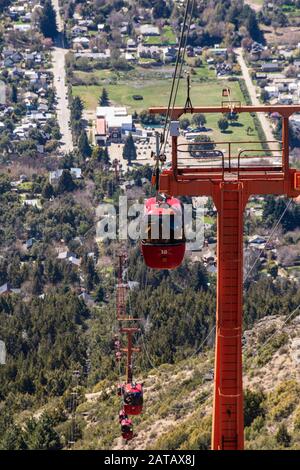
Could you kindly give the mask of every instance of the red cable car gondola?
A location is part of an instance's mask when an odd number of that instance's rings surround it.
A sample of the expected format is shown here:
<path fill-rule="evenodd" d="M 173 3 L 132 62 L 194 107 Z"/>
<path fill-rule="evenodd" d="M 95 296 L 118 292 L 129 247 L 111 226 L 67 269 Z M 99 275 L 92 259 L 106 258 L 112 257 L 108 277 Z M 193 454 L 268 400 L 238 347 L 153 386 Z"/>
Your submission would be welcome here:
<path fill-rule="evenodd" d="M 123 408 L 125 413 L 129 415 L 138 415 L 142 413 L 143 405 L 143 389 L 142 384 L 127 383 L 118 388 L 118 394 L 120 394 L 120 387 L 121 389 L 121 393 L 123 397 Z"/>
<path fill-rule="evenodd" d="M 122 421 L 128 418 L 128 417 L 124 409 L 122 409 L 121 411 L 120 409 L 119 416 L 119 423 L 121 424 Z"/>
<path fill-rule="evenodd" d="M 149 199 L 145 202 L 144 225 L 146 232 L 141 244 L 142 251 L 146 265 L 151 268 L 162 269 L 175 269 L 182 263 L 185 252 L 185 242 L 183 226 L 183 214 L 181 202 L 176 198 L 166 196 L 161 200 L 155 197 Z"/>
<path fill-rule="evenodd" d="M 121 433 L 124 440 L 128 441 L 132 439 L 133 439 L 133 429 L 132 420 L 126 417 L 121 422 Z"/>

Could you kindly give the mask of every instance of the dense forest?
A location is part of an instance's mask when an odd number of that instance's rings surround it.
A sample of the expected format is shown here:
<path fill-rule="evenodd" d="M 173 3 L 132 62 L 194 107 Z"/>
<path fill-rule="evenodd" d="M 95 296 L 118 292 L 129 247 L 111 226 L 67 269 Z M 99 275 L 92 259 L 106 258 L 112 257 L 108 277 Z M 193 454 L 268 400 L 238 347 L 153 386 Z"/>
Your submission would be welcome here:
<path fill-rule="evenodd" d="M 101 283 L 108 299 L 99 303 L 97 307 L 89 308 L 65 287 L 57 288 L 57 292 L 25 303 L 15 296 L 1 298 L 0 309 L 0 336 L 6 342 L 8 357 L 6 366 L 0 368 L 1 409 L 6 411 L 1 419 L 1 447 L 6 448 L 39 448 L 40 441 L 29 441 L 25 430 L 20 440 L 20 431 L 14 417 L 29 410 L 35 411 L 51 400 L 58 400 L 52 413 L 46 415 L 37 424 L 45 429 L 45 433 L 55 434 L 56 439 L 49 439 L 49 448 L 55 444 L 56 449 L 66 444 L 65 430 L 57 432 L 63 424 L 67 425 L 69 413 L 67 396 L 72 385 L 72 372 L 76 369 L 81 371 L 81 387 L 92 387 L 102 380 L 116 381 L 118 374 L 113 351 L 113 334 L 115 322 L 114 291 L 114 274 Z M 142 337 L 137 337 L 137 342 L 146 342 L 148 356 L 140 355 L 136 361 L 136 373 L 147 373 L 152 367 L 167 363 L 175 364 L 194 354 L 213 327 L 215 320 L 215 280 L 209 276 L 201 263 L 186 263 L 174 272 L 157 272 L 146 269 L 137 248 L 130 255 L 129 278 L 139 283 L 139 287 L 131 291 L 127 307 L 132 314 L 142 319 Z M 269 315 L 287 315 L 300 301 L 300 294 L 295 283 L 262 279 L 250 284 L 244 296 L 244 325 L 247 329 L 257 320 Z M 25 422 L 27 427 L 38 425 L 28 418 Z M 212 336 L 206 347 L 213 347 Z M 91 365 L 87 370 L 87 357 Z M 42 445 L 47 446 L 47 438 Z"/>

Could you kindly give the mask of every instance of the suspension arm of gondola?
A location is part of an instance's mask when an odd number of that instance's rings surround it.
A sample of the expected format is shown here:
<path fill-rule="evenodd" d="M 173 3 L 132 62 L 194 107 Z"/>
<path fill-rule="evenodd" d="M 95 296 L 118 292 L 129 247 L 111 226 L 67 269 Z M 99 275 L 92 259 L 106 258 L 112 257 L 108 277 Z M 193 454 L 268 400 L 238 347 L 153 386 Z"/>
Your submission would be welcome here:
<path fill-rule="evenodd" d="M 185 113 L 189 112 L 192 113 L 193 111 L 193 107 L 192 102 L 190 96 L 191 85 L 190 82 L 190 75 L 188 72 L 187 77 L 187 95 L 186 102 L 184 107 L 185 111 Z"/>

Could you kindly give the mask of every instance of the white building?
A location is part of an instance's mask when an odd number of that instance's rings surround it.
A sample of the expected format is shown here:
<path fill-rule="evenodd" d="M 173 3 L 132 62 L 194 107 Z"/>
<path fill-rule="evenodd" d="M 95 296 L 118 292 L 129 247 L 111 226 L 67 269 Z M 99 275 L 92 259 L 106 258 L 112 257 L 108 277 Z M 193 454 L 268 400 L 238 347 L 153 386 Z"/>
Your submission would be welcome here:
<path fill-rule="evenodd" d="M 142 36 L 158 36 L 160 35 L 159 30 L 159 28 L 150 24 L 145 24 L 140 27 L 140 32 Z"/>
<path fill-rule="evenodd" d="M 277 86 L 266 86 L 264 89 L 268 94 L 270 98 L 277 98 L 279 95 L 279 91 Z"/>
<path fill-rule="evenodd" d="M 51 171 L 49 174 L 49 180 L 50 184 L 56 183 L 58 181 L 62 174 L 64 170 L 63 169 L 59 169 L 55 171 Z M 72 177 L 76 179 L 80 179 L 82 176 L 82 172 L 80 168 L 72 168 L 68 171 L 70 171 Z"/>
<path fill-rule="evenodd" d="M 96 114 L 96 129 L 95 140 L 98 145 L 105 145 L 109 142 L 121 142 L 124 138 L 126 132 L 131 132 L 133 129 L 132 115 L 129 115 L 125 107 L 97 107 Z"/>

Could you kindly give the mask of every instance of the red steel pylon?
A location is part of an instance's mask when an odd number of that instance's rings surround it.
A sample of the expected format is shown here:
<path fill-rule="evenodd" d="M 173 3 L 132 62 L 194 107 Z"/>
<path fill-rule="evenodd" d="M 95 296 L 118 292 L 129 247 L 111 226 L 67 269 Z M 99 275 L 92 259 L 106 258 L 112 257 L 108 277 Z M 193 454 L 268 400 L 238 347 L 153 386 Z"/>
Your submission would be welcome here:
<path fill-rule="evenodd" d="M 174 121 L 172 140 L 172 167 L 161 172 L 159 179 L 159 191 L 170 196 L 209 196 L 213 198 L 218 214 L 217 304 L 213 419 L 212 450 L 240 450 L 244 448 L 243 390 L 242 377 L 242 310 L 243 276 L 243 216 L 245 205 L 251 195 L 263 194 L 285 195 L 289 197 L 296 197 L 300 195 L 300 171 L 289 167 L 289 117 L 296 112 L 300 113 L 300 106 L 243 106 L 239 103 L 223 102 L 221 107 L 198 107 L 189 109 L 176 107 L 171 110 L 170 120 Z M 281 159 L 278 163 L 278 151 L 265 151 L 266 162 L 262 165 L 248 164 L 245 155 L 250 155 L 258 160 L 264 157 L 262 151 L 250 149 L 243 150 L 238 149 L 236 155 L 232 155 L 233 144 L 251 144 L 251 142 L 226 143 L 222 141 L 221 146 L 228 145 L 228 154 L 226 162 L 223 150 L 219 151 L 220 166 L 204 165 L 205 159 L 200 159 L 199 165 L 195 165 L 196 158 L 192 158 L 191 165 L 184 164 L 178 157 L 178 153 L 185 144 L 178 144 L 178 133 L 176 123 L 184 113 L 225 113 L 229 111 L 236 113 L 278 113 L 282 119 L 282 149 L 280 155 Z M 168 108 L 161 107 L 149 109 L 152 114 L 167 114 Z M 275 164 L 270 164 L 269 160 L 271 152 L 277 152 Z"/>

